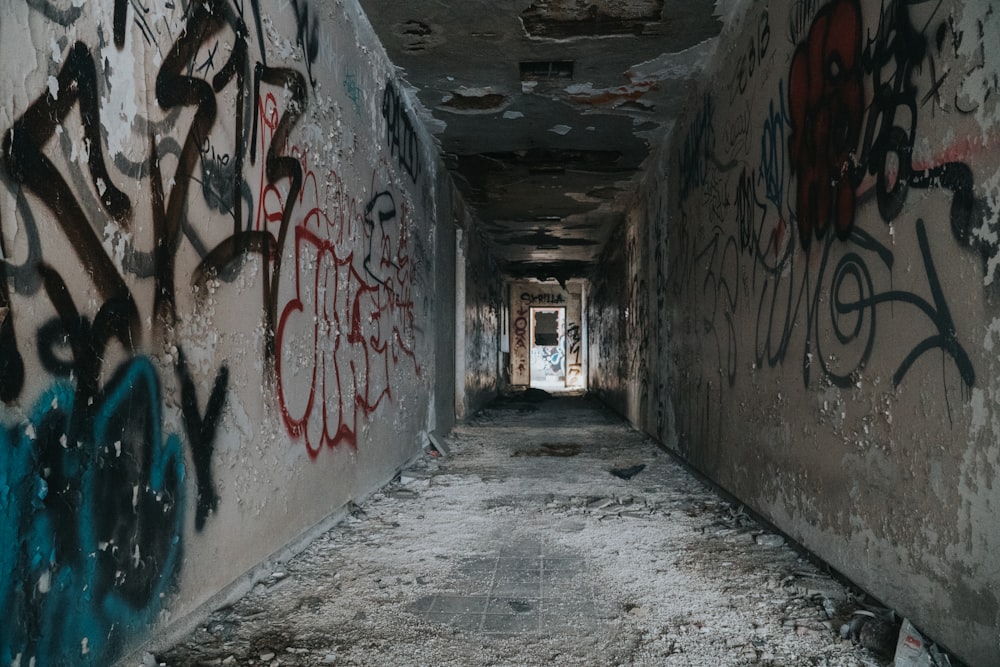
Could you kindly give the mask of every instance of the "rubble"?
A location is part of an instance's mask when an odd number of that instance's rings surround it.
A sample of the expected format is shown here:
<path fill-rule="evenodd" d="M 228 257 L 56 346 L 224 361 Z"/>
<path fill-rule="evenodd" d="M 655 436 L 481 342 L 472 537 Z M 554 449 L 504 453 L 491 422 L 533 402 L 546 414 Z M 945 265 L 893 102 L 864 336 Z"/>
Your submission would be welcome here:
<path fill-rule="evenodd" d="M 255 666 L 360 665 L 371 667 L 406 665 L 628 665 L 632 666 L 821 665 L 828 667 L 885 667 L 880 658 L 840 630 L 860 607 L 856 593 L 819 570 L 739 507 L 717 496 L 643 437 L 589 402 L 555 397 L 527 416 L 507 410 L 488 410 L 449 436 L 449 458 L 424 456 L 361 506 L 349 505 L 347 518 L 288 561 L 271 567 L 269 576 L 237 603 L 213 613 L 197 630 L 174 646 L 156 647 L 140 661 L 143 667 L 234 664 Z M 573 443 L 580 448 L 575 456 L 511 456 L 517 450 L 540 450 L 544 443 Z M 607 474 L 625 455 L 642 465 L 642 484 Z"/>
<path fill-rule="evenodd" d="M 784 538 L 780 535 L 769 533 L 762 533 L 755 535 L 754 540 L 758 545 L 769 548 L 773 548 L 783 546 L 785 542 Z"/>
<path fill-rule="evenodd" d="M 630 480 L 645 468 L 645 464 L 639 464 L 624 468 L 615 468 L 610 470 L 611 474 L 623 480 Z"/>

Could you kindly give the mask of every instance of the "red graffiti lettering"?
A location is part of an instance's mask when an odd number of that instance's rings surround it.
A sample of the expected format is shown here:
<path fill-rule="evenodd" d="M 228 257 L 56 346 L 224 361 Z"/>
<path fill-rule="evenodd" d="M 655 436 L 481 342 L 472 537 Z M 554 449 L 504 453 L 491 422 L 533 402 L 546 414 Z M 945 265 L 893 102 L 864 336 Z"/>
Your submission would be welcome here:
<path fill-rule="evenodd" d="M 517 312 L 518 316 L 514 322 L 515 344 L 515 349 L 522 350 L 527 350 L 528 318 L 528 310 L 522 306 Z"/>
<path fill-rule="evenodd" d="M 388 190 L 379 191 L 372 182 L 373 196 L 364 207 L 346 193 L 339 176 L 332 172 L 324 179 L 317 178 L 309 168 L 306 153 L 294 148 L 291 152 L 300 159 L 305 179 L 297 210 L 302 216 L 295 226 L 295 295 L 284 305 L 277 329 L 276 375 L 279 401 L 285 425 L 292 436 L 304 439 L 310 457 L 315 458 L 322 449 L 344 444 L 356 448 L 359 421 L 371 416 L 385 401 L 392 401 L 393 386 L 403 369 L 404 359 L 415 376 L 421 372 L 415 358 L 414 304 L 412 298 L 413 269 L 408 250 L 405 206 Z"/>

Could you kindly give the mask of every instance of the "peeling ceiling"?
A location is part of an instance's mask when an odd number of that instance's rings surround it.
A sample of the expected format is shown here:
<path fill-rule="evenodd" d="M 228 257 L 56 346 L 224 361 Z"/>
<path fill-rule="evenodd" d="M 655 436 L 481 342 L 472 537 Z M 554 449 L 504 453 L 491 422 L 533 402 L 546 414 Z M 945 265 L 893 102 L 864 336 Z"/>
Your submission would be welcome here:
<path fill-rule="evenodd" d="M 446 165 L 488 235 L 492 249 L 507 276 L 567 279 L 587 276 L 596 264 L 605 244 L 624 219 L 626 206 L 655 140 L 665 135 L 689 95 L 690 85 L 713 48 L 722 25 L 713 0 L 540 0 L 447 2 L 443 0 L 359 0 L 404 81 L 414 89 Z"/>

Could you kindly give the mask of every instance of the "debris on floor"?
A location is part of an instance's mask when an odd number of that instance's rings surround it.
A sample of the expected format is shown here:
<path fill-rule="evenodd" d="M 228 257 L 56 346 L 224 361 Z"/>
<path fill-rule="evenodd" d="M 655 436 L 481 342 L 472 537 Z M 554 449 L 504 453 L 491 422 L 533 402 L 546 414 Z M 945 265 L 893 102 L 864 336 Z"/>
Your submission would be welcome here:
<path fill-rule="evenodd" d="M 783 546 L 785 542 L 784 538 L 780 535 L 769 533 L 759 533 L 754 538 L 755 542 L 760 546 L 772 548 Z"/>
<path fill-rule="evenodd" d="M 645 464 L 638 464 L 625 468 L 615 468 L 610 470 L 611 474 L 624 480 L 630 480 L 643 470 L 646 468 Z"/>
<path fill-rule="evenodd" d="M 581 451 L 581 445 L 574 443 L 542 443 L 535 448 L 529 449 L 519 449 L 513 452 L 511 456 L 516 457 L 548 456 L 559 457 L 569 457 L 578 455 Z"/>
<path fill-rule="evenodd" d="M 916 628 L 910 623 L 908 619 L 904 619 L 901 624 L 895 649 L 893 667 L 951 667 L 950 658 L 939 649 L 935 644 L 927 642 Z"/>
<path fill-rule="evenodd" d="M 856 643 L 885 659 L 893 658 L 900 625 L 888 610 L 881 610 L 877 613 L 866 609 L 860 609 L 853 612 L 850 623 L 846 625 L 846 636 Z M 841 631 L 841 637 L 845 634 L 843 625 Z"/>
<path fill-rule="evenodd" d="M 468 666 L 602 665 L 712 667 L 731 665 L 886 667 L 886 661 L 860 641 L 863 624 L 851 635 L 856 610 L 872 611 L 859 595 L 820 570 L 738 507 L 716 495 L 642 436 L 591 400 L 553 397 L 531 414 L 491 407 L 449 435 L 449 458 L 423 456 L 361 506 L 351 506 L 348 518 L 281 565 L 237 603 L 217 611 L 177 645 L 152 648 L 142 667 L 215 665 Z M 575 456 L 513 456 L 516 451 L 542 451 L 545 443 L 574 443 L 581 448 Z M 642 462 L 642 477 L 627 480 L 607 475 L 625 456 Z"/>
<path fill-rule="evenodd" d="M 526 400 L 535 402 L 546 401 L 554 397 L 552 394 L 544 390 L 532 387 L 525 390 L 521 395 Z"/>
<path fill-rule="evenodd" d="M 446 457 L 450 454 L 450 450 L 445 439 L 439 437 L 433 433 L 428 433 L 428 439 L 431 451 L 436 452 L 437 455 L 441 457 Z"/>

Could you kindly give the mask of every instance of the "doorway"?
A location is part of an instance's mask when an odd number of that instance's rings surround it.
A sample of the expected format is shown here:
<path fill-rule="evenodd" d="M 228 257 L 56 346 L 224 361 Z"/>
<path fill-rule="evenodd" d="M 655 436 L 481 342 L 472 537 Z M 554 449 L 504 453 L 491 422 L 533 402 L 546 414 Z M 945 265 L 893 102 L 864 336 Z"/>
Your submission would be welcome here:
<path fill-rule="evenodd" d="M 565 389 L 566 383 L 566 309 L 562 307 L 531 307 L 530 312 L 530 358 L 529 385 L 534 388 L 549 390 Z"/>

